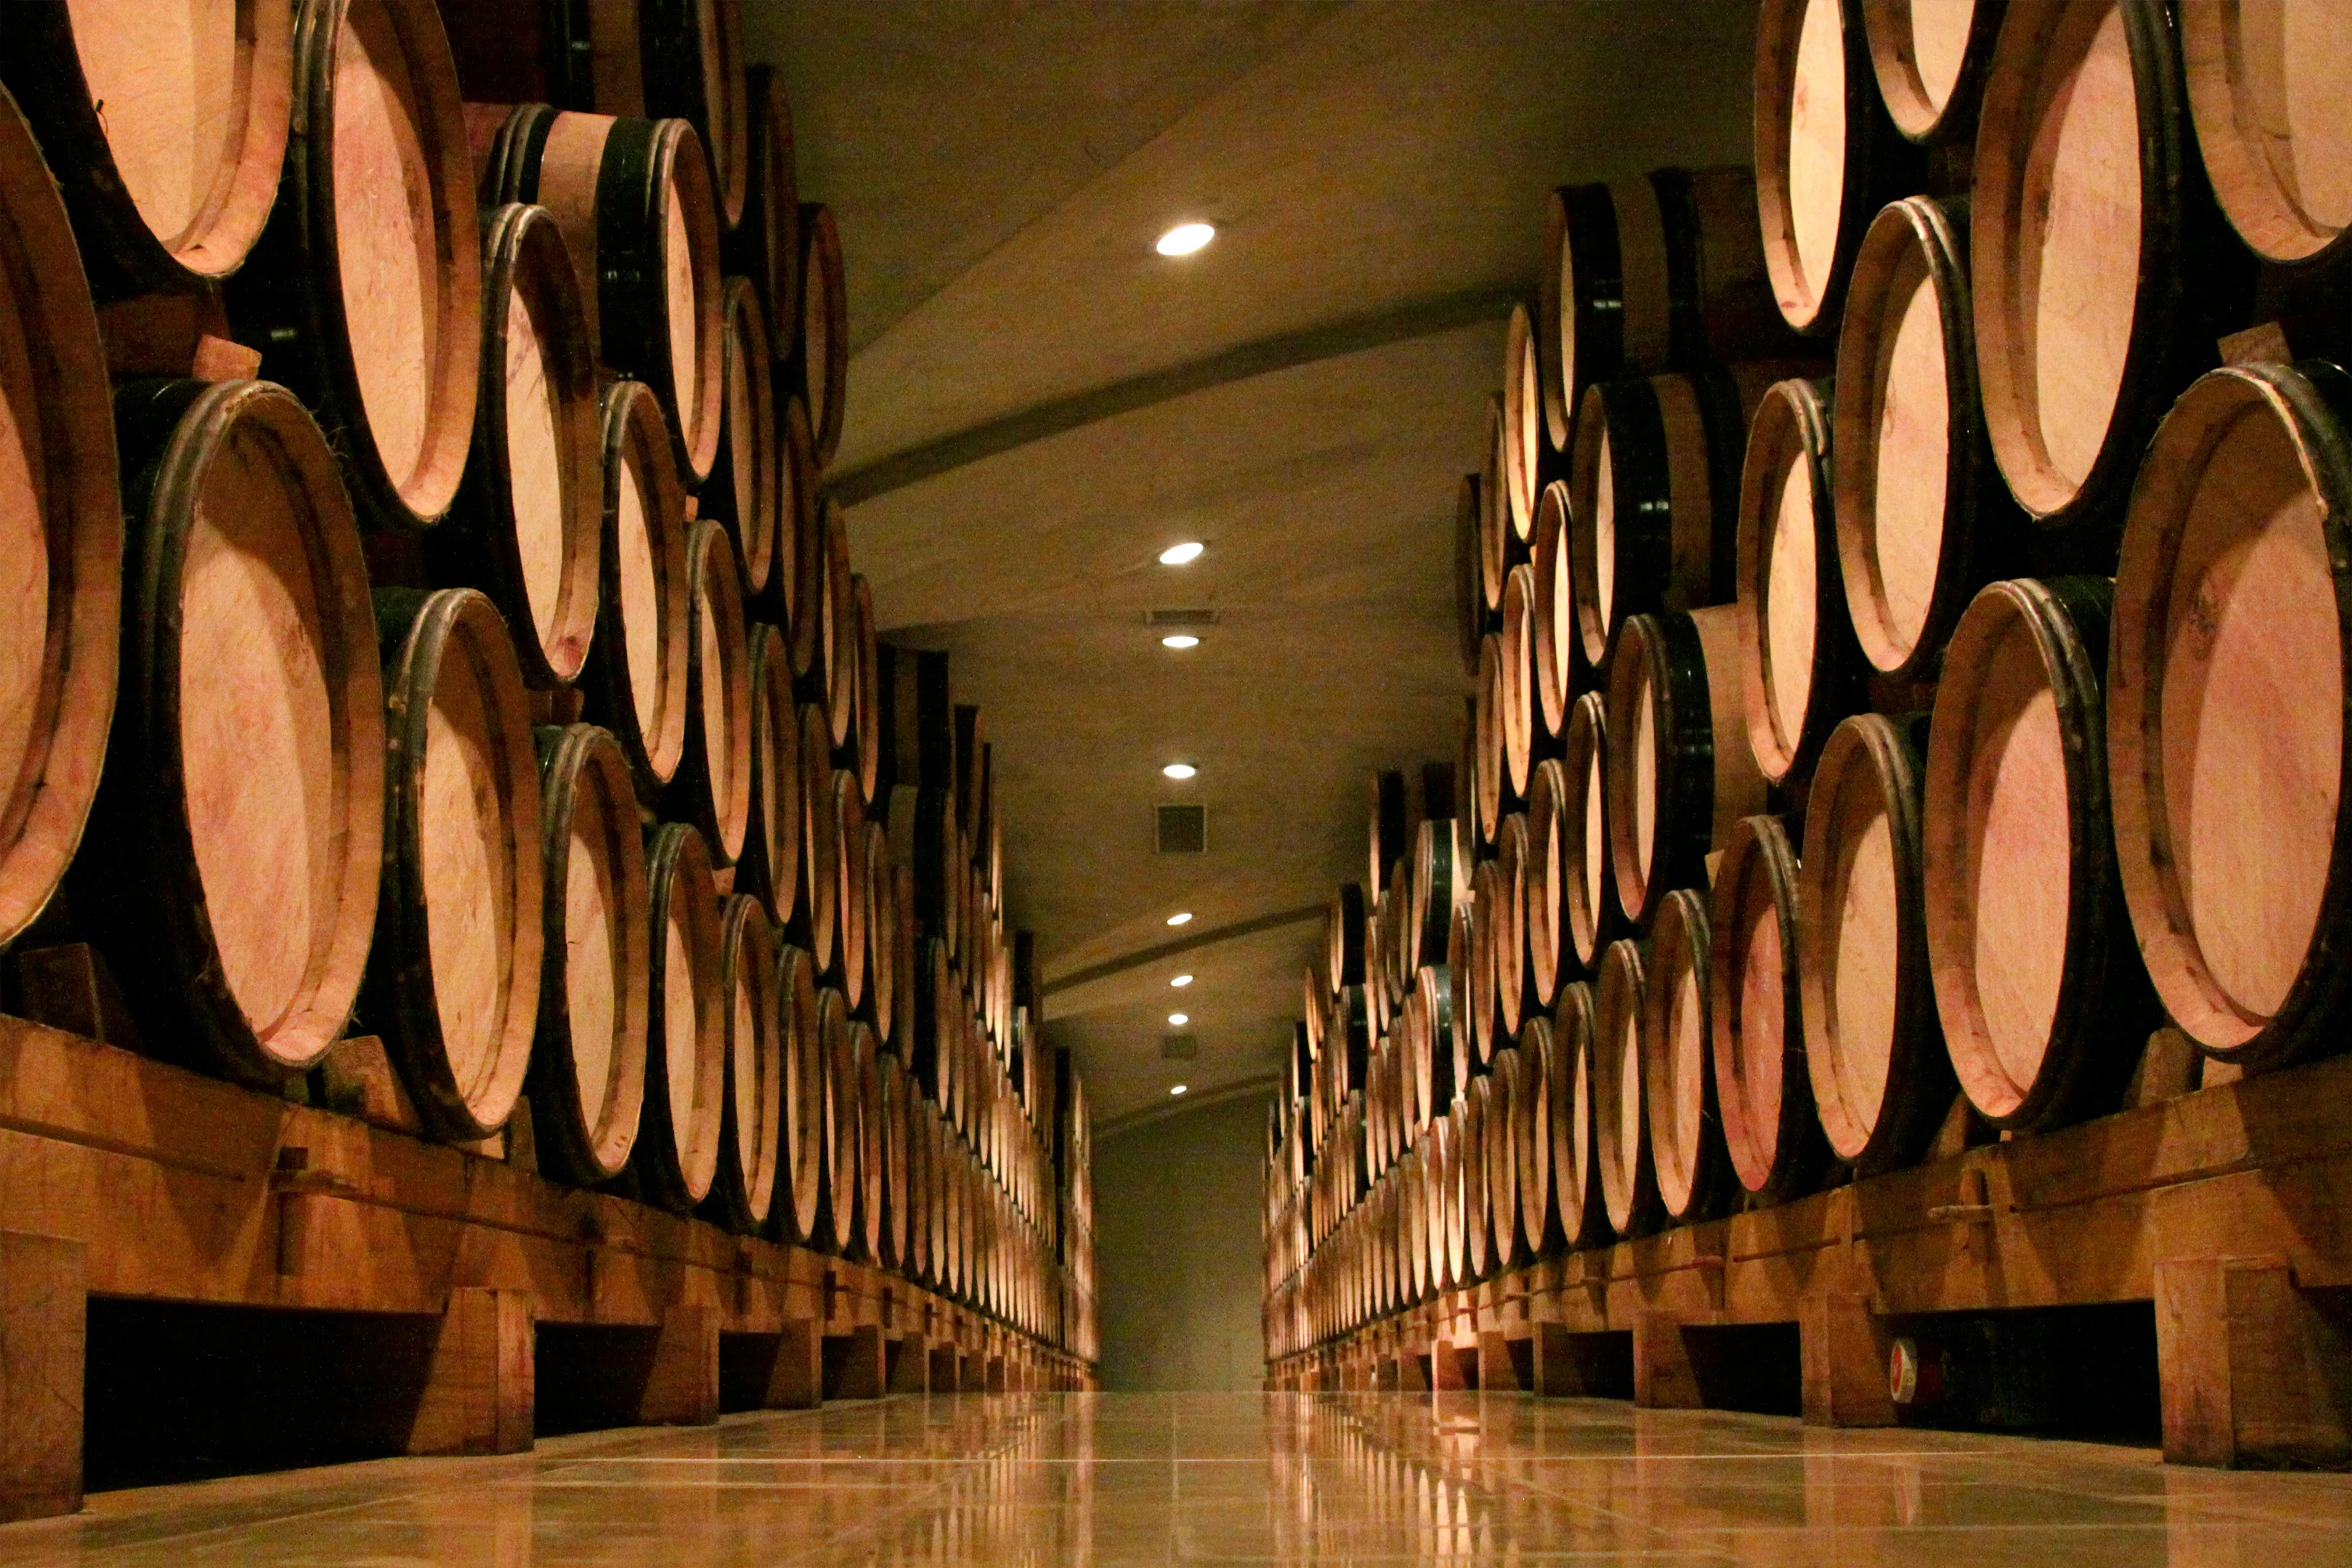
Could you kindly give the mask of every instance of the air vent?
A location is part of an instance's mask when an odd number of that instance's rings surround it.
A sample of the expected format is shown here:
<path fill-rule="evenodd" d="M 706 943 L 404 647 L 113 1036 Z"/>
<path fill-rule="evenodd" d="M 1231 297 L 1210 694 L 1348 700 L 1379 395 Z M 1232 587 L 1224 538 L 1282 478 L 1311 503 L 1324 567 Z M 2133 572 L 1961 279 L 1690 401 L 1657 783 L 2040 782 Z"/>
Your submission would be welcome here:
<path fill-rule="evenodd" d="M 1187 1061 L 1196 1059 L 1199 1052 L 1197 1037 L 1191 1032 L 1164 1036 L 1160 1044 L 1160 1058 L 1165 1060 Z"/>
<path fill-rule="evenodd" d="M 1145 611 L 1144 620 L 1147 626 L 1158 628 L 1193 628 L 1215 626 L 1220 622 L 1218 611 L 1209 608 L 1159 608 Z"/>
<path fill-rule="evenodd" d="M 1156 847 L 1159 854 L 1199 854 L 1206 851 L 1206 807 L 1199 805 L 1161 805 L 1157 807 Z"/>

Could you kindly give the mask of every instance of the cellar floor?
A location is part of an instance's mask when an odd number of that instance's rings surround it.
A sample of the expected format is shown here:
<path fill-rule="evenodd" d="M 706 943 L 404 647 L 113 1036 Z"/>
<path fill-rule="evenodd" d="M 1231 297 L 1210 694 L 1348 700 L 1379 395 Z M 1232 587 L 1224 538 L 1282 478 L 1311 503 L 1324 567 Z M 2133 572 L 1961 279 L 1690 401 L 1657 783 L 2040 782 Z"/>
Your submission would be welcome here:
<path fill-rule="evenodd" d="M 1471 1394 L 924 1396 L 729 1417 L 715 1428 L 610 1432 L 543 1439 L 534 1454 L 504 1459 L 394 1460 L 95 1495 L 80 1517 L 0 1528 L 0 1568 L 22 1564 L 428 1564 L 486 1568 L 546 1564 L 1016 1563 L 1536 1562 L 1804 1564 L 2164 1564 L 2168 1568 L 2301 1568 L 2352 1562 L 2352 1477 L 2168 1469 L 2147 1449 L 1906 1430 L 1834 1432 L 1773 1416 L 1636 1410 L 1620 1403 Z"/>

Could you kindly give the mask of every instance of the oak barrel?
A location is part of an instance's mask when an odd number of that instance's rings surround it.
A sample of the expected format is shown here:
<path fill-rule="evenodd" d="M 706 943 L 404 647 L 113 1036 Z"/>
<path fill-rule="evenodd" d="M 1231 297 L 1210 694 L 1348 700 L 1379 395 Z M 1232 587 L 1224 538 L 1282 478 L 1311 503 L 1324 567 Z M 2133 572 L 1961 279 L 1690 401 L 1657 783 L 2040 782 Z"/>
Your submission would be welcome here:
<path fill-rule="evenodd" d="M 636 801 L 625 758 L 608 731 L 577 723 L 535 732 L 541 756 L 542 945 L 537 1028 L 526 1083 L 541 1173 L 583 1186 L 597 1185 L 620 1175 L 635 1145 L 642 1117 L 648 1041 L 651 926 L 648 881 Z"/>
<path fill-rule="evenodd" d="M 1842 579 L 1831 566 L 1838 555 L 1837 517 L 1832 487 L 1830 395 L 1827 384 L 1791 380 L 1775 384 L 1759 405 L 1750 434 L 1740 492 L 1736 568 L 1741 696 L 1748 749 L 1764 780 L 1776 784 L 1809 768 L 1833 725 L 1867 697 Z"/>
<path fill-rule="evenodd" d="M 1524 563 L 1513 569 L 1507 582 L 1501 626 L 1496 637 L 1498 666 L 1496 726 L 1501 745 L 1502 782 L 1512 802 L 1524 803 L 1533 763 L 1548 747 L 1538 727 L 1540 720 L 1536 689 L 1534 617 L 1536 585 L 1531 567 Z"/>
<path fill-rule="evenodd" d="M 1904 680 L 1931 673 L 1945 640 L 1979 585 L 2003 572 L 2018 546 L 2019 515 L 1999 478 L 1979 390 L 1977 344 L 1968 272 L 1969 206 L 1912 196 L 1886 207 L 1871 225 L 1858 257 L 1838 352 L 1838 388 L 1831 455 L 1840 571 L 1853 632 L 1869 664 Z"/>
<path fill-rule="evenodd" d="M 738 865 L 738 885 L 761 896 L 772 921 L 786 929 L 797 929 L 805 923 L 806 907 L 800 867 L 803 828 L 801 740 L 798 710 L 793 700 L 788 653 L 782 634 L 772 626 L 754 624 L 749 631 L 749 806 L 744 854 Z"/>
<path fill-rule="evenodd" d="M 1722 848 L 1735 822 L 1763 806 L 1764 784 L 1748 740 L 1741 694 L 1741 662 L 1737 608 L 1722 605 L 1692 613 L 1634 616 L 1625 624 L 1612 667 L 1608 710 L 1607 825 L 1618 906 L 1635 927 L 1646 930 L 1669 889 L 1705 883 L 1709 855 Z"/>
<path fill-rule="evenodd" d="M 1551 1165 L 1556 1217 L 1567 1245 L 1575 1247 L 1608 1235 L 1601 1183 L 1596 1167 L 1598 1133 L 1592 1089 L 1598 1043 L 1598 1009 L 1591 984 L 1577 980 L 1562 986 L 1551 1017 L 1552 1056 L 1549 1091 L 1553 1131 Z"/>
<path fill-rule="evenodd" d="M 864 1259 L 881 1263 L 883 1239 L 887 1227 L 883 1115 L 879 1058 L 875 1034 L 868 1023 L 858 1019 L 850 1026 L 851 1055 L 854 1063 L 856 1107 L 856 1176 L 858 1186 L 858 1220 L 854 1254 Z"/>
<path fill-rule="evenodd" d="M 803 917 L 800 930 L 821 973 L 829 973 L 835 964 L 839 937 L 839 842 L 834 816 L 834 779 L 825 720 L 815 706 L 803 703 L 799 710 L 801 779 L 800 872 Z"/>
<path fill-rule="evenodd" d="M 1535 718 L 1541 738 L 1554 744 L 1564 735 L 1569 707 L 1591 681 L 1591 668 L 1578 632 L 1572 578 L 1572 541 L 1569 525 L 1570 492 L 1566 480 L 1555 479 L 1546 485 L 1538 500 L 1529 586 Z"/>
<path fill-rule="evenodd" d="M 459 0 L 445 7 L 444 15 L 461 86 L 468 101 L 495 103 L 545 102 L 565 109 L 616 115 L 645 114 L 644 68 L 639 33 L 639 0 Z"/>
<path fill-rule="evenodd" d="M 1537 499 L 1540 487 L 1538 469 L 1546 452 L 1543 397 L 1537 356 L 1537 334 L 1528 305 L 1515 304 L 1507 322 L 1501 410 L 1501 473 L 1507 520 L 1514 538 L 1523 546 L 1532 538 Z"/>
<path fill-rule="evenodd" d="M 387 705 L 383 853 L 375 937 L 360 1005 L 370 1026 L 382 1036 L 427 1133 L 448 1142 L 478 1142 L 501 1128 L 521 1093 L 535 1034 L 544 944 L 543 857 L 539 768 L 521 672 L 503 619 L 485 595 L 463 588 L 438 591 L 380 590 L 375 595 Z"/>
<path fill-rule="evenodd" d="M 1522 907 L 1528 998 L 1535 1008 L 1549 1008 L 1561 985 L 1581 968 L 1570 943 L 1567 900 L 1568 882 L 1577 869 L 1565 855 L 1569 837 L 1566 816 L 1569 785 L 1563 762 L 1549 758 L 1536 768 L 1525 819 Z"/>
<path fill-rule="evenodd" d="M 1894 126 L 1876 85 L 1863 15 L 1869 0 L 1765 0 L 1759 18 L 1754 83 L 1754 140 L 1758 203 L 1766 262 L 1783 319 L 1793 329 L 1818 336 L 1836 330 L 1850 268 L 1865 229 L 1883 203 L 1916 187 L 1922 160 Z"/>
<path fill-rule="evenodd" d="M 259 237 L 277 198 L 288 142 L 294 76 L 294 11 L 288 0 L 243 0 L 173 9 L 130 0 L 16 0 L 7 10 L 8 46 L 0 58 L 0 78 L 40 137 L 99 285 L 110 297 L 190 288 L 236 272 Z"/>
<path fill-rule="evenodd" d="M 1725 1145 L 1712 1058 L 1712 940 L 1705 890 L 1677 889 L 1668 895 L 1656 921 L 1642 998 L 1646 1108 L 1654 1171 L 1662 1205 L 1669 1217 L 1679 1222 L 1707 1218 L 1723 1210 L 1734 1183 Z"/>
<path fill-rule="evenodd" d="M 849 353 L 846 298 L 840 240 L 834 212 L 824 204 L 803 204 L 800 212 L 800 340 L 789 383 L 804 399 L 814 439 L 813 448 L 819 468 L 830 467 L 838 449 L 845 416 Z"/>
<path fill-rule="evenodd" d="M 656 399 L 641 383 L 622 381 L 607 389 L 603 409 L 603 530 L 598 621 L 581 679 L 588 716 L 612 730 L 629 756 L 641 796 L 651 801 L 676 774 L 684 758 L 689 711 L 688 672 L 693 639 L 685 503 Z"/>
<path fill-rule="evenodd" d="M 232 279 L 228 301 L 243 339 L 269 344 L 269 370 L 317 411 L 343 465 L 359 512 L 379 526 L 415 528 L 436 522 L 452 506 L 467 465 L 475 426 L 482 337 L 481 254 L 471 157 L 462 102 L 439 13 L 431 0 L 304 0 L 293 40 L 293 127 L 275 210 L 247 266 Z"/>
<path fill-rule="evenodd" d="M 2005 0 L 1860 0 L 1874 78 L 1888 115 L 1900 133 L 1916 143 L 1940 143 L 1966 138 L 1972 132 Z"/>
<path fill-rule="evenodd" d="M 1983 99 L 1973 166 L 1971 294 L 1982 397 L 1994 455 L 2014 498 L 2037 521 L 2054 527 L 2085 521 L 2108 527 L 2158 422 L 2178 392 L 2213 361 L 2216 338 L 2241 326 L 2252 269 L 2221 220 L 2185 130 L 2189 113 L 2178 37 L 2168 0 L 2010 0 Z"/>
<path fill-rule="evenodd" d="M 1612 942 L 1601 958 L 1595 996 L 1590 1091 L 1593 1121 L 1593 1162 L 1608 1229 L 1620 1237 L 1631 1237 L 1655 1229 L 1663 1215 L 1651 1141 L 1643 1008 L 1647 970 L 1643 945 L 1630 939 Z"/>
<path fill-rule="evenodd" d="M 1834 1154 L 1865 1175 L 1912 1162 L 1922 1152 L 1950 1110 L 1957 1085 L 1937 1026 L 1923 927 L 1918 724 L 1865 713 L 1847 720 L 1832 734 L 1811 780 L 1799 879 L 1799 953 L 1808 1070 L 1822 1126 Z"/>
<path fill-rule="evenodd" d="M 1775 1205 L 1812 1190 L 1829 1153 L 1814 1103 L 1807 1060 L 1799 956 L 1801 921 L 1797 855 L 1779 818 L 1755 815 L 1736 824 L 1716 874 L 1710 919 L 1713 945 L 1708 963 L 1713 1068 L 1725 1141 L 1734 1174 L 1743 1189 L 1759 1202 Z"/>
<path fill-rule="evenodd" d="M 686 824 L 664 823 L 649 831 L 647 845 L 651 915 L 650 1024 L 644 1121 L 632 1166 L 646 1199 L 679 1213 L 688 1213 L 708 1196 L 717 1175 L 727 1079 L 727 1028 L 732 1003 L 720 987 L 722 929 L 709 854 L 698 831 Z"/>
<path fill-rule="evenodd" d="M 581 674 L 595 628 L 603 534 L 599 372 L 562 232 L 545 209 L 511 203 L 487 215 L 484 222 L 482 341 L 473 441 L 467 473 L 447 519 L 423 536 L 427 563 L 436 584 L 477 587 L 488 595 L 508 622 L 525 679 L 539 689 L 568 684 Z"/>
<path fill-rule="evenodd" d="M 878 1185 L 884 1218 L 877 1254 L 886 1268 L 904 1275 L 911 1271 L 910 1157 L 908 1116 L 908 1081 L 898 1056 L 885 1050 L 877 1058 L 881 1176 Z"/>
<path fill-rule="evenodd" d="M 806 949 L 787 942 L 779 946 L 776 982 L 781 1061 L 779 1121 L 781 1142 L 774 1215 L 776 1229 L 784 1240 L 799 1243 L 813 1242 L 820 1231 L 824 1183 L 824 1068 L 815 967 Z"/>
<path fill-rule="evenodd" d="M 1423 819 L 1415 837 L 1406 928 L 1407 952 L 1404 968 L 1407 974 L 1423 965 L 1444 963 L 1454 908 L 1469 903 L 1475 856 L 1467 841 L 1466 825 L 1452 819 Z"/>
<path fill-rule="evenodd" d="M 1457 637 L 1465 674 L 1475 677 L 1479 642 L 1487 629 L 1488 613 L 1485 598 L 1482 553 L 1480 477 L 1475 473 L 1463 476 L 1456 491 L 1454 542 L 1454 589 Z"/>
<path fill-rule="evenodd" d="M 1923 784 L 1923 880 L 1927 944 L 1942 1031 L 1962 1089 L 1987 1121 L 2002 1129 L 2034 1129 L 2116 1109 L 2149 1033 L 2159 1021 L 2123 907 L 2110 816 L 2103 675 L 2113 588 L 2108 579 L 2081 577 L 1997 582 L 1979 594 L 1955 631 L 1938 686 Z"/>
<path fill-rule="evenodd" d="M 1562 793 L 1558 818 L 1557 857 L 1560 867 L 1559 902 L 1566 928 L 1566 973 L 1589 973 L 1597 970 L 1602 950 L 1621 933 L 1623 918 L 1615 889 L 1608 817 L 1610 727 L 1603 694 L 1587 692 L 1571 708 L 1561 766 Z"/>
<path fill-rule="evenodd" d="M 850 580 L 855 676 L 852 735 L 841 759 L 858 778 L 861 795 L 874 801 L 879 778 L 881 749 L 878 646 L 870 583 L 861 574 L 853 574 Z M 986 875 L 991 900 L 996 896 L 999 869 L 997 839 L 1002 825 L 991 810 L 986 847 L 975 849 Z"/>
<path fill-rule="evenodd" d="M 1494 986 L 1496 1046 L 1507 1046 L 1517 1038 L 1522 1020 L 1538 1006 L 1528 980 L 1527 926 L 1527 868 L 1531 853 L 1528 819 L 1523 813 L 1506 817 L 1496 840 L 1494 918 L 1490 931 L 1490 963 Z"/>
<path fill-rule="evenodd" d="M 860 1137 L 856 1045 L 847 1003 L 839 990 L 828 986 L 819 993 L 817 1037 L 823 1063 L 823 1163 L 824 1176 L 824 1220 L 814 1239 L 818 1247 L 847 1256 L 855 1252 L 862 1239 L 862 1217 L 858 1207 Z"/>
<path fill-rule="evenodd" d="M 748 105 L 740 0 L 637 0 L 646 110 L 655 116 L 682 118 L 692 124 L 707 153 L 720 227 L 732 230 L 744 217 L 748 181 Z"/>
<path fill-rule="evenodd" d="M 376 915 L 384 846 L 385 721 L 375 627 L 357 527 L 327 441 L 294 396 L 270 383 L 136 383 L 117 393 L 113 414 L 123 456 L 129 596 L 121 618 L 121 679 L 97 805 L 73 872 L 74 915 L 95 933 L 152 1042 L 177 1042 L 203 1066 L 268 1086 L 314 1065 L 342 1032 L 360 988 Z"/>
<path fill-rule="evenodd" d="M 866 1011 L 871 966 L 866 931 L 869 891 L 866 870 L 867 834 L 862 795 L 854 774 L 836 769 L 831 777 L 829 818 L 836 847 L 831 862 L 835 874 L 835 940 L 828 976 L 842 991 L 854 1015 L 863 1016 Z"/>
<path fill-rule="evenodd" d="M 1521 1080 L 1519 1048 L 1512 1044 L 1496 1052 L 1484 1089 L 1485 1206 L 1491 1234 L 1490 1262 L 1495 1269 L 1506 1268 L 1533 1255 L 1521 1234 L 1517 1097 Z"/>
<path fill-rule="evenodd" d="M 1465 1281 L 1486 1279 L 1494 1265 L 1488 1176 L 1489 1118 L 1495 1080 L 1488 1075 L 1473 1079 L 1454 1108 L 1458 1125 L 1456 1179 L 1459 1194 L 1458 1226 L 1454 1245 L 1457 1246 L 1456 1278 Z"/>
<path fill-rule="evenodd" d="M 0 948 L 39 916 L 74 857 L 100 781 L 120 669 L 128 664 L 121 621 L 125 544 L 112 412 L 100 334 L 70 225 L 30 130 L 0 90 Z"/>
<path fill-rule="evenodd" d="M 2342 237 L 2352 217 L 2352 123 L 2346 108 L 2352 100 L 2352 72 L 2347 72 L 2344 11 L 2330 0 L 2181 0 L 2177 9 L 2185 58 L 2188 97 L 2205 167 L 2221 206 L 2249 247 L 2264 258 L 2284 263 L 2333 261 L 2343 254 Z"/>
<path fill-rule="evenodd" d="M 537 203 L 554 214 L 570 247 L 601 358 L 610 370 L 652 387 L 670 433 L 676 464 L 688 488 L 698 488 L 712 474 L 725 407 L 721 339 L 723 300 L 716 214 L 709 168 L 698 134 L 687 121 L 554 111 L 542 104 L 525 104 L 497 129 L 484 179 L 486 199 Z"/>
<path fill-rule="evenodd" d="M 720 1157 L 705 1212 L 731 1229 L 752 1235 L 766 1226 L 775 1199 L 782 1141 L 783 1080 L 782 1001 L 778 992 L 777 951 L 772 927 L 757 899 L 740 893 L 729 896 L 721 904 L 719 993 L 725 1008 L 726 1072 L 721 1105 Z"/>
<path fill-rule="evenodd" d="M 685 597 L 691 609 L 687 645 L 687 700 L 681 763 L 664 792 L 664 807 L 673 816 L 691 822 L 702 832 L 715 865 L 730 866 L 744 850 L 751 813 L 751 685 L 742 599 L 734 545 L 721 526 L 707 520 L 687 524 Z"/>
<path fill-rule="evenodd" d="M 819 627 L 815 654 L 806 688 L 827 718 L 828 752 L 839 752 L 848 742 L 855 720 L 856 645 L 855 610 L 845 517 L 837 500 L 827 494 L 820 507 L 820 574 L 817 610 Z M 960 826 L 970 827 L 967 812 L 976 788 L 979 746 L 971 746 L 973 775 L 968 782 L 959 775 Z"/>
<path fill-rule="evenodd" d="M 896 999 L 898 987 L 896 962 L 899 944 L 899 912 L 897 899 L 898 873 L 887 826 L 880 821 L 868 821 L 865 824 L 866 846 L 864 850 L 867 991 L 866 1006 L 878 1043 L 886 1045 L 893 1038 Z"/>
<path fill-rule="evenodd" d="M 2352 969 L 2342 958 L 2352 912 L 2352 824 L 2345 815 L 2346 699 L 2352 679 L 2352 542 L 2345 533 L 2352 505 L 2352 383 L 2335 365 L 2236 366 L 2204 376 L 2174 405 L 2149 448 L 2132 500 L 2115 592 L 2106 686 L 2108 769 L 2120 874 L 2132 921 L 2157 991 L 2172 1019 L 2210 1055 L 2258 1069 L 2340 1047 Z"/>
<path fill-rule="evenodd" d="M 742 562 L 745 596 L 749 599 L 769 592 L 784 540 L 782 432 L 774 409 L 772 364 L 768 323 L 753 285 L 746 278 L 730 277 L 723 285 L 720 341 L 723 413 L 712 479 L 699 496 L 700 514 L 726 521 Z"/>
<path fill-rule="evenodd" d="M 1505 577 L 1513 562 L 1516 539 L 1511 524 L 1505 454 L 1509 442 L 1502 396 L 1497 392 L 1487 398 L 1481 456 L 1482 462 L 1475 491 L 1478 511 L 1479 568 L 1478 580 L 1483 613 L 1488 619 L 1499 613 Z"/>
<path fill-rule="evenodd" d="M 1517 1165 L 1514 1184 L 1518 1196 L 1520 1237 L 1531 1256 L 1556 1245 L 1559 1233 L 1553 1188 L 1555 1116 L 1552 1099 L 1554 1040 L 1551 1019 L 1538 1016 L 1527 1020 L 1515 1052 L 1517 1079 L 1512 1093 L 1513 1117 L 1512 1146 Z"/>
<path fill-rule="evenodd" d="M 795 677 L 804 680 L 814 678 L 821 648 L 824 563 L 823 511 L 819 489 L 819 475 L 804 402 L 796 393 L 779 403 L 779 516 L 782 531 L 772 594 L 786 637 Z"/>
<path fill-rule="evenodd" d="M 778 67 L 759 63 L 747 69 L 746 189 L 742 221 L 722 237 L 721 255 L 728 271 L 749 277 L 757 288 L 772 335 L 772 350 L 779 362 L 789 361 L 797 346 L 800 327 L 798 268 L 800 264 L 799 203 L 793 119 Z"/>

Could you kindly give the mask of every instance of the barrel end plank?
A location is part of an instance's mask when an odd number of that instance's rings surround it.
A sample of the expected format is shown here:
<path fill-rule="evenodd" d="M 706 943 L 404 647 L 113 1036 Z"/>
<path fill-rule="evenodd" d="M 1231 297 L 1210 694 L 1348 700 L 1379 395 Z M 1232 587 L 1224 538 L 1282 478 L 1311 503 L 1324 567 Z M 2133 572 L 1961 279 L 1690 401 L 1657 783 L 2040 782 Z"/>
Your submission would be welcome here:
<path fill-rule="evenodd" d="M 1868 1296 L 1850 1291 L 1822 1291 L 1808 1298 L 1802 1305 L 1800 1330 L 1803 1417 L 1809 1425 L 1861 1427 L 1895 1426 L 1895 1412 L 1888 1384 L 1887 1363 L 1892 1342 L 1884 1320 L 1874 1314 Z"/>
<path fill-rule="evenodd" d="M 441 1327 L 430 1349 L 423 1394 L 404 1449 L 411 1455 L 510 1454 L 529 1451 L 533 1447 L 535 1407 L 535 1325 L 529 1294 L 517 1290 L 463 1286 L 453 1290 Z"/>

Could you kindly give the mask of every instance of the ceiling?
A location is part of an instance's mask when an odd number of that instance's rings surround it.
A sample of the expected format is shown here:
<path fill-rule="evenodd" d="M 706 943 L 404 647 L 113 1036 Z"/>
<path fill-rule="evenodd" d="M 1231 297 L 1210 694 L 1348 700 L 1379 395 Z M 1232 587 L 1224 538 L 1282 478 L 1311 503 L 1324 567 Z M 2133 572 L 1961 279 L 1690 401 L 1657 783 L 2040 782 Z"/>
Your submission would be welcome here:
<path fill-rule="evenodd" d="M 1050 1040 L 1076 1050 L 1104 1123 L 1151 1114 L 1181 1081 L 1198 1100 L 1273 1079 L 1300 1002 L 1300 977 L 1334 883 L 1361 875 L 1368 773 L 1455 754 L 1464 689 L 1450 625 L 1453 501 L 1458 475 L 1476 467 L 1486 395 L 1498 384 L 1508 304 L 1532 295 L 1546 190 L 1664 164 L 1745 162 L 1754 0 L 745 0 L 748 52 L 782 67 L 794 112 L 802 192 L 835 208 L 847 262 L 853 353 L 845 437 L 830 479 L 848 502 L 854 553 L 890 640 L 950 651 L 957 700 L 982 704 L 1004 814 L 1009 921 L 1038 933 Z M 1209 806 L 1207 855 L 1156 856 L 1152 806 L 1178 799 Z M 1171 606 L 1217 612 L 1197 650 L 1164 650 L 1144 613 Z M 1196 217 L 1218 225 L 1217 242 L 1191 258 L 1159 258 L 1152 238 Z M 1167 1014 L 1181 1007 L 1197 1058 L 1162 1061 Z M 1160 567 L 1157 552 L 1186 538 L 1209 545 L 1192 566 Z M 1159 772 L 1180 759 L 1200 773 L 1180 784 Z"/>

